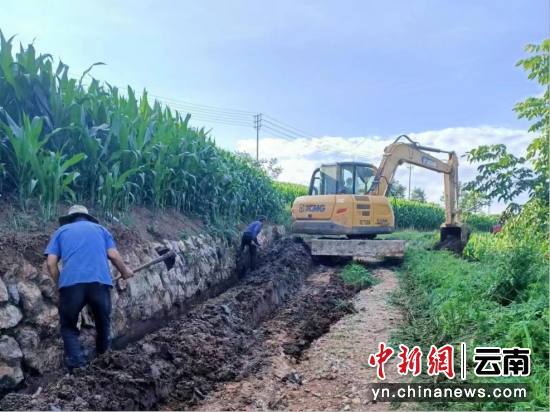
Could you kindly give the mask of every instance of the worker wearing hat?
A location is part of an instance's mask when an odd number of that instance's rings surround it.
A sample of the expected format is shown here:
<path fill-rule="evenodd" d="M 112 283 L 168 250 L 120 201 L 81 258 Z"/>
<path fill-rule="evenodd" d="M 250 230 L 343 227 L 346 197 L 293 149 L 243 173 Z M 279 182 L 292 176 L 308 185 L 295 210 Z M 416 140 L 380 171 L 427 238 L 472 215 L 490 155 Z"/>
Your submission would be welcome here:
<path fill-rule="evenodd" d="M 260 216 L 257 221 L 250 224 L 244 233 L 242 237 L 241 246 L 241 252 L 244 251 L 245 246 L 248 246 L 249 250 L 250 258 L 250 267 L 253 271 L 256 265 L 256 261 L 257 249 L 260 245 L 257 238 L 263 226 L 267 220 L 266 216 Z"/>
<path fill-rule="evenodd" d="M 110 260 L 125 280 L 132 277 L 134 272 L 127 268 L 117 250 L 111 233 L 99 224 L 98 220 L 90 214 L 84 206 L 76 205 L 70 208 L 68 214 L 59 218 L 60 228 L 55 232 L 46 249 L 48 271 L 54 280 L 58 283 L 60 331 L 64 344 L 64 362 L 69 372 L 76 368 L 82 368 L 87 365 L 78 339 L 79 331 L 77 324 L 79 315 L 86 304 L 91 308 L 96 328 L 96 350 L 99 355 L 105 352 L 110 348 L 110 327 L 112 279 L 108 261 Z M 58 267 L 59 260 L 63 263 L 61 272 Z"/>

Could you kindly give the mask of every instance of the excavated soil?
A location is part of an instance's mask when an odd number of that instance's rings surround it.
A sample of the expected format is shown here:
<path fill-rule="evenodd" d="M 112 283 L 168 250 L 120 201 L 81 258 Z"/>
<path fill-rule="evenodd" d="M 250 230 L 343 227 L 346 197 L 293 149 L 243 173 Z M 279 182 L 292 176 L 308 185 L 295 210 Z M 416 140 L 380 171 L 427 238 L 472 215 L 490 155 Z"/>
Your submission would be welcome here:
<path fill-rule="evenodd" d="M 161 404 L 168 402 L 187 407 L 200 402 L 219 383 L 240 379 L 261 367 L 269 350 L 269 345 L 262 345 L 270 336 L 270 329 L 257 328 L 261 321 L 267 318 L 274 308 L 296 294 L 312 269 L 309 252 L 300 238 L 283 238 L 271 249 L 265 252 L 260 267 L 231 290 L 201 305 L 167 326 L 122 350 L 114 351 L 95 360 L 88 371 L 77 373 L 52 384 L 36 395 L 9 394 L 0 403 L 0 409 L 8 410 L 142 410 L 159 408 Z M 289 327 L 286 351 L 293 356 L 299 356 L 308 343 L 327 330 L 329 324 L 341 314 L 334 310 L 336 303 L 353 293 L 336 281 L 328 284 L 317 300 L 305 296 L 280 312 L 280 319 Z M 345 305 L 341 305 L 340 311 L 345 311 Z"/>
<path fill-rule="evenodd" d="M 437 242 L 433 247 L 434 250 L 447 250 L 454 253 L 459 256 L 462 256 L 462 253 L 466 245 L 459 237 L 455 236 L 449 236 L 443 241 Z"/>

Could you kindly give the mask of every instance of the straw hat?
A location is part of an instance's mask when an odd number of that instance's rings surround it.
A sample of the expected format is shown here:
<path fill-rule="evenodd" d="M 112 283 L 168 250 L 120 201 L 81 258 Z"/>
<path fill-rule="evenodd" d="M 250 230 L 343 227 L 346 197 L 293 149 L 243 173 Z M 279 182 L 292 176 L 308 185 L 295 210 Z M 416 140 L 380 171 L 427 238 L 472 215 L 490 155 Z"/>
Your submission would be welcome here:
<path fill-rule="evenodd" d="M 68 214 L 64 216 L 59 217 L 60 226 L 70 223 L 77 217 L 81 216 L 94 223 L 100 223 L 96 218 L 89 214 L 87 208 L 81 205 L 73 205 L 69 210 Z"/>

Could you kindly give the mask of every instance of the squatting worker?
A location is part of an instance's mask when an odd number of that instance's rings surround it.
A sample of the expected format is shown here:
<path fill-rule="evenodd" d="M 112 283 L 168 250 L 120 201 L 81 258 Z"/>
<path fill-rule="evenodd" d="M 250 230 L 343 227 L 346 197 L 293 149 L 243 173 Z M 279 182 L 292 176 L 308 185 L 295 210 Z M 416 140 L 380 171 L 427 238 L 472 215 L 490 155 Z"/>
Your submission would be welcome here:
<path fill-rule="evenodd" d="M 105 352 L 110 348 L 110 325 L 112 280 L 108 259 L 118 270 L 124 279 L 132 278 L 133 274 L 125 265 L 115 246 L 111 233 L 99 224 L 97 219 L 89 214 L 85 206 L 75 205 L 70 208 L 68 214 L 59 218 L 60 227 L 53 236 L 45 252 L 48 270 L 54 281 L 58 281 L 60 330 L 64 345 L 64 357 L 65 365 L 69 371 L 87 366 L 78 338 L 80 333 L 77 327 L 78 316 L 87 303 L 93 314 L 96 327 L 96 350 L 99 355 Z M 61 273 L 57 265 L 61 259 L 62 267 Z"/>
<path fill-rule="evenodd" d="M 250 257 L 250 268 L 253 270 L 256 264 L 256 259 L 257 249 L 260 245 L 257 239 L 257 237 L 267 220 L 266 216 L 260 216 L 257 221 L 250 224 L 244 233 L 242 237 L 241 248 L 241 252 L 244 251 L 244 247 L 248 245 Z"/>

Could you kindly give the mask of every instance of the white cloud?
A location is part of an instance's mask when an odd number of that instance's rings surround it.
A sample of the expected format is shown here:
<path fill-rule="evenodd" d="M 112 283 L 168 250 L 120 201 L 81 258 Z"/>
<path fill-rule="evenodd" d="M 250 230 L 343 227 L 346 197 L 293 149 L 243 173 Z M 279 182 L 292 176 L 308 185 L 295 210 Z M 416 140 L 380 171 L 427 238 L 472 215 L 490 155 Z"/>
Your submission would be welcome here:
<path fill-rule="evenodd" d="M 378 165 L 385 147 L 392 143 L 396 136 L 384 138 L 378 136 L 356 137 L 345 138 L 341 137 L 325 136 L 321 138 L 302 138 L 291 141 L 270 137 L 260 138 L 260 158 L 277 158 L 284 170 L 278 180 L 308 185 L 313 170 L 323 163 L 347 160 L 365 161 Z M 430 131 L 408 134 L 411 139 L 423 145 L 446 150 L 453 150 L 459 155 L 459 179 L 464 182 L 473 180 L 477 174 L 476 165 L 469 164 L 462 156 L 471 149 L 481 145 L 502 143 L 506 145 L 509 152 L 518 155 L 524 155 L 529 142 L 532 138 L 527 131 L 493 126 L 482 126 L 480 127 L 467 127 L 449 128 L 437 131 Z M 412 167 L 412 187 L 422 187 L 427 193 L 428 201 L 438 203 L 443 191 L 443 176 L 418 167 Z M 256 139 L 245 139 L 237 141 L 237 150 L 256 155 Z M 402 165 L 397 169 L 396 177 L 403 185 L 408 186 L 408 165 Z M 504 209 L 505 205 L 494 202 L 491 208 L 491 213 L 496 213 Z M 517 199 L 520 203 L 526 199 Z M 445 158 L 445 154 L 437 157 Z"/>

